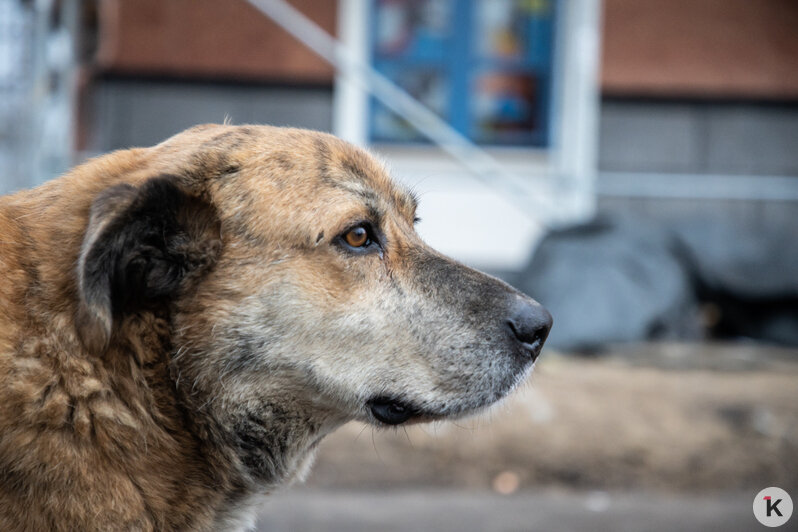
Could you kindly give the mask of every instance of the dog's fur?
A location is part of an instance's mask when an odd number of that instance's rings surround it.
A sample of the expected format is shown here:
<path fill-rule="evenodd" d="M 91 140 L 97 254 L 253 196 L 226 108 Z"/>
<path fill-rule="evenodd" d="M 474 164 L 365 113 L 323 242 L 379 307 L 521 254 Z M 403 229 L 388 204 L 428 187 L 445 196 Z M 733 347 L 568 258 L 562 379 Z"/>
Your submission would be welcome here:
<path fill-rule="evenodd" d="M 506 310 L 518 304 L 537 305 L 506 285 L 445 258 L 426 246 L 413 230 L 416 200 L 392 183 L 384 168 L 366 153 L 326 134 L 270 126 L 198 126 L 151 148 L 120 151 L 90 161 L 65 176 L 37 188 L 0 198 L 0 459 L 0 530 L 202 530 L 245 527 L 255 497 L 301 476 L 321 438 L 350 419 L 380 424 L 369 404 L 376 398 L 399 401 L 419 421 L 469 414 L 503 397 L 528 373 L 532 358 L 507 331 Z M 363 221 L 371 224 L 375 242 L 366 249 L 351 249 L 340 236 Z"/>

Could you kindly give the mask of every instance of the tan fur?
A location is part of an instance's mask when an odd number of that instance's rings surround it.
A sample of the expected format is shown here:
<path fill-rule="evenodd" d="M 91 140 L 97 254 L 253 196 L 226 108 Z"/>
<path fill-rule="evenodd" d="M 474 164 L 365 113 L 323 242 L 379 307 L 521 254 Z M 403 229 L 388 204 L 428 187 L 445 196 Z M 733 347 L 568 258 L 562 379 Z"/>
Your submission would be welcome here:
<path fill-rule="evenodd" d="M 305 469 L 314 449 L 323 436 L 352 418 L 376 423 L 365 405 L 369 398 L 386 394 L 399 396 L 419 407 L 419 420 L 468 414 L 506 395 L 529 371 L 487 319 L 510 298 L 531 302 L 502 283 L 441 257 L 420 240 L 414 230 L 415 200 L 393 184 L 383 167 L 367 154 L 329 135 L 293 129 L 207 125 L 188 130 L 155 147 L 122 151 L 97 158 L 38 188 L 0 198 L 0 442 L 0 530 L 206 530 L 244 526 L 253 496 L 289 482 Z M 185 263 L 167 299 L 126 311 L 110 310 L 110 293 L 88 272 L 98 240 L 106 237 L 120 214 L 128 211 L 145 184 L 159 175 L 191 198 L 175 215 L 181 231 L 174 248 Z M 386 243 L 382 251 L 359 256 L 343 251 L 337 238 L 352 225 L 376 215 Z"/>

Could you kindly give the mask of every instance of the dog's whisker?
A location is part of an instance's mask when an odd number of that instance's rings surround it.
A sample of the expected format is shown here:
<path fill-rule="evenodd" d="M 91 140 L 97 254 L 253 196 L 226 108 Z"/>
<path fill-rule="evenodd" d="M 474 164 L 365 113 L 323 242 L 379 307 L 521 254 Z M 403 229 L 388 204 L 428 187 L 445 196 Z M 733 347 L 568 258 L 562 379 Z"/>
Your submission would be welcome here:
<path fill-rule="evenodd" d="M 362 428 L 355 437 L 353 443 L 356 443 L 358 440 L 360 436 L 369 426 L 364 424 Z"/>
<path fill-rule="evenodd" d="M 377 448 L 375 438 L 375 431 L 374 427 L 371 427 L 371 436 L 372 446 L 374 450 L 376 455 L 382 464 L 385 465 L 384 459 L 381 456 Z"/>
<path fill-rule="evenodd" d="M 409 444 L 410 444 L 411 448 L 415 447 L 414 446 L 405 426 L 403 426 L 401 427 Z"/>

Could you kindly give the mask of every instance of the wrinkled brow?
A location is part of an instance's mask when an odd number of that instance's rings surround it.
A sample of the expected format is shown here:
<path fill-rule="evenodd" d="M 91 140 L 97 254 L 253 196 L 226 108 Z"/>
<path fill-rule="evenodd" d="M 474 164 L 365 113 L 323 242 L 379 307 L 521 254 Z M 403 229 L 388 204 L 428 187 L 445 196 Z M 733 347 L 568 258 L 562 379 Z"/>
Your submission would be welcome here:
<path fill-rule="evenodd" d="M 339 165 L 347 179 L 333 183 L 336 187 L 341 188 L 362 198 L 379 204 L 381 200 L 391 202 L 403 216 L 412 221 L 416 212 L 418 201 L 415 195 L 390 180 L 381 166 L 365 153 L 346 147 L 338 157 L 333 156 L 336 152 L 324 141 L 319 139 L 316 143 L 322 164 L 322 175 L 329 175 L 329 170 L 332 164 Z M 375 191 L 375 187 L 384 192 L 380 194 Z"/>
<path fill-rule="evenodd" d="M 386 195 L 379 194 L 367 185 L 359 181 L 348 181 L 340 183 L 336 183 L 335 187 L 341 189 L 354 196 L 360 201 L 364 203 L 372 215 L 379 219 L 384 215 L 384 209 L 382 206 L 387 198 L 389 202 L 394 204 L 398 211 L 410 221 L 414 218 L 418 202 L 414 194 L 401 190 L 393 189 Z"/>

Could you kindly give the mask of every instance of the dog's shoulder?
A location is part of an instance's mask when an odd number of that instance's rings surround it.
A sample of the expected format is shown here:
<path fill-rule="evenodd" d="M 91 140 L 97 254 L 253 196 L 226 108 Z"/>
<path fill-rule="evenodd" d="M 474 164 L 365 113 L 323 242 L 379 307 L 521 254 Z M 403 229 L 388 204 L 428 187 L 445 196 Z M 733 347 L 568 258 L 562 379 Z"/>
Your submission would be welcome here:
<path fill-rule="evenodd" d="M 222 496 L 213 492 L 213 474 L 200 458 L 199 443 L 187 432 L 170 388 L 164 353 L 168 346 L 166 326 L 157 315 L 136 316 L 117 331 L 120 337 L 111 351 L 95 354 L 84 347 L 76 330 L 77 266 L 92 206 L 99 193 L 125 180 L 142 181 L 150 172 L 145 150 L 114 153 L 90 162 L 41 187 L 0 198 L 0 328 L 0 530 L 40 530 L 83 529 L 83 524 L 100 529 L 151 529 L 200 528 L 214 517 L 195 509 Z"/>

